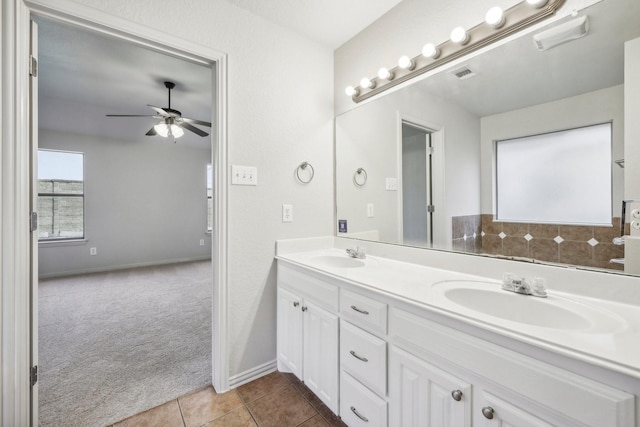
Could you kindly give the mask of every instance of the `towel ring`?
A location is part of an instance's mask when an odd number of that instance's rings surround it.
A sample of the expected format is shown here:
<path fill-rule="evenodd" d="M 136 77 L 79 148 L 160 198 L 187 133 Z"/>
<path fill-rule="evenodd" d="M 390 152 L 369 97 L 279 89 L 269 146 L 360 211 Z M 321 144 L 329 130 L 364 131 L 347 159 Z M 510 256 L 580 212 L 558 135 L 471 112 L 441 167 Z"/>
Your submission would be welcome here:
<path fill-rule="evenodd" d="M 358 168 L 355 173 L 353 179 L 355 185 L 360 186 L 364 186 L 368 178 L 366 170 L 363 168 Z"/>
<path fill-rule="evenodd" d="M 298 180 L 302 183 L 307 184 L 313 179 L 314 175 L 314 170 L 313 166 L 309 163 L 305 161 L 300 164 L 296 169 L 296 176 Z M 300 174 L 301 171 L 306 171 L 308 166 L 310 173 L 310 174 L 307 179 L 304 179 Z"/>

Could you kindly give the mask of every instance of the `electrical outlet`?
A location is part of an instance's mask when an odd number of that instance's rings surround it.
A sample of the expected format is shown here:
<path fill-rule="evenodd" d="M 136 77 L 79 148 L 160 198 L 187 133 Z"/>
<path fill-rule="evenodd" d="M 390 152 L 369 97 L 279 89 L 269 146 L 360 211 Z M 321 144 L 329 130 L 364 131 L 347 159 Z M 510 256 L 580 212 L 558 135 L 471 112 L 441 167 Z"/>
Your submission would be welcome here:
<path fill-rule="evenodd" d="M 200 239 L 200 246 L 204 246 L 204 239 Z"/>
<path fill-rule="evenodd" d="M 95 247 L 91 247 L 90 250 L 90 255 L 93 256 L 97 255 L 97 248 Z"/>
<path fill-rule="evenodd" d="M 293 220 L 293 206 L 290 204 L 283 204 L 282 207 L 282 222 L 292 222 Z"/>
<path fill-rule="evenodd" d="M 240 185 L 257 186 L 257 167 L 247 166 L 232 165 L 232 185 Z"/>
<path fill-rule="evenodd" d="M 373 203 L 368 203 L 367 206 L 367 217 L 370 218 L 374 217 L 374 207 Z"/>

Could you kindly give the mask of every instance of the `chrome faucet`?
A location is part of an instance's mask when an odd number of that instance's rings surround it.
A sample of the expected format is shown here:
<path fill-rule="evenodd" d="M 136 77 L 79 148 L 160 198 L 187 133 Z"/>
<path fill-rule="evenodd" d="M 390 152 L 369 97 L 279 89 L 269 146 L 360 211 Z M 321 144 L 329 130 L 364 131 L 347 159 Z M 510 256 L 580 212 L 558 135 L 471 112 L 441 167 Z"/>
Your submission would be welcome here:
<path fill-rule="evenodd" d="M 361 259 L 365 259 L 366 257 L 365 249 L 358 246 L 354 249 L 348 248 L 345 250 L 349 257 Z"/>
<path fill-rule="evenodd" d="M 540 277 L 535 277 L 527 281 L 527 279 L 523 277 L 517 277 L 510 273 L 505 273 L 503 276 L 503 280 L 502 289 L 508 291 L 520 294 L 544 298 L 548 296 L 545 286 L 545 279 Z"/>

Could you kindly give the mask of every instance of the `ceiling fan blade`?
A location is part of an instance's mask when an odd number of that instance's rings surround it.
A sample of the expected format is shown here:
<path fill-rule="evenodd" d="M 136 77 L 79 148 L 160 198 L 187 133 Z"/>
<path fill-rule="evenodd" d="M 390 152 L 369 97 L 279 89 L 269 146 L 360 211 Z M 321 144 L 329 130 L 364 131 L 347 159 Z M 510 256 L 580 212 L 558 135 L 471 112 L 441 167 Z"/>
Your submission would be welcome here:
<path fill-rule="evenodd" d="M 210 127 L 212 126 L 210 122 L 201 121 L 201 120 L 194 119 L 183 117 L 182 116 L 182 120 L 189 123 L 194 124 Z"/>
<path fill-rule="evenodd" d="M 157 135 L 157 133 L 155 129 L 155 126 L 151 128 L 145 135 L 148 136 L 153 136 Z"/>
<path fill-rule="evenodd" d="M 107 114 L 106 117 L 154 117 L 154 115 L 137 115 L 111 114 Z"/>
<path fill-rule="evenodd" d="M 191 125 L 191 124 L 185 122 L 181 122 L 175 124 L 179 126 L 192 132 L 193 132 L 202 137 L 210 135 L 206 132 L 201 130 L 196 127 Z"/>
<path fill-rule="evenodd" d="M 147 106 L 151 108 L 157 112 L 160 115 L 164 117 L 171 115 L 164 109 L 160 107 L 152 106 L 154 105 L 147 104 Z"/>

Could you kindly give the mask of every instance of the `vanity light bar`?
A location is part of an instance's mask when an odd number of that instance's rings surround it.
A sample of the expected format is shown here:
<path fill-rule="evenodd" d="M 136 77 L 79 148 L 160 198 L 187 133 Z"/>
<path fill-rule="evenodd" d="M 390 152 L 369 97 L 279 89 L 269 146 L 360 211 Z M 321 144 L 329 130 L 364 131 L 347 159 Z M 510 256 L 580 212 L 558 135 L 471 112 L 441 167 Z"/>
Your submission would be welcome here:
<path fill-rule="evenodd" d="M 369 84 L 360 86 L 356 88 L 349 86 L 345 92 L 356 103 L 360 102 L 402 83 L 495 42 L 554 15 L 559 8 L 564 4 L 565 0 L 524 0 L 518 4 L 506 10 L 497 18 L 498 12 L 492 8 L 485 21 L 466 31 L 461 27 L 456 28 L 452 36 L 456 41 L 448 40 L 437 46 L 429 45 L 422 49 L 424 53 L 412 58 L 404 56 L 400 60 L 398 66 L 388 70 L 384 69 L 389 74 L 383 73 L 371 79 L 366 78 L 361 81 Z"/>

